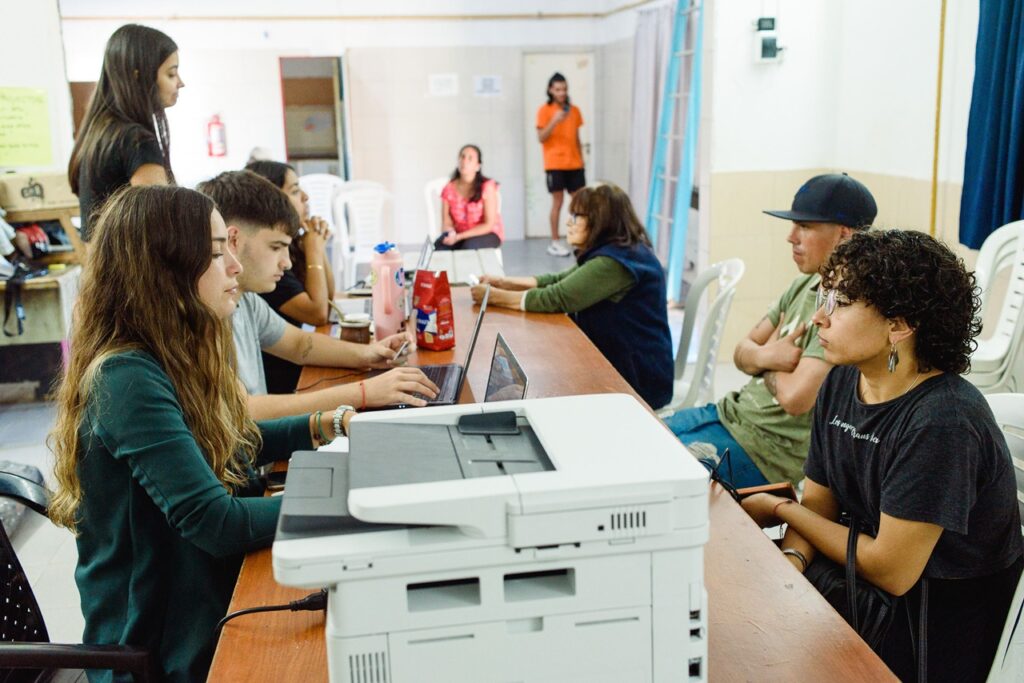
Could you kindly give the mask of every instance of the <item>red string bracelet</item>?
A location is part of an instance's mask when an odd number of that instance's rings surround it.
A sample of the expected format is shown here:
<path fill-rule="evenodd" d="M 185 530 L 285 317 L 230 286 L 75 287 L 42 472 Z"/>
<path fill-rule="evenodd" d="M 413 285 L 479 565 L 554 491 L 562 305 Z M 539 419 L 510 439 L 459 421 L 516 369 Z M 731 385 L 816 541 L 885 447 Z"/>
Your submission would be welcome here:
<path fill-rule="evenodd" d="M 366 409 L 367 405 L 366 396 L 365 383 L 361 381 L 359 384 L 361 390 L 362 398 L 362 403 L 360 409 L 361 412 Z"/>

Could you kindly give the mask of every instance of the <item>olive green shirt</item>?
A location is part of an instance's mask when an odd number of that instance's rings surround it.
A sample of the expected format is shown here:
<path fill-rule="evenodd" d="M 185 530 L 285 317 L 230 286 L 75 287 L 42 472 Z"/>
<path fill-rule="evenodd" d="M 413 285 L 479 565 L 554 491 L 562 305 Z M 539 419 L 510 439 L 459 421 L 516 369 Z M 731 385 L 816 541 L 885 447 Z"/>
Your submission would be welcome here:
<path fill-rule="evenodd" d="M 636 283 L 627 268 L 614 259 L 606 256 L 597 256 L 588 260 L 581 266 L 575 265 L 563 272 L 536 276 L 538 287 L 527 291 L 523 303 L 523 309 L 532 312 L 556 312 L 575 313 L 608 299 L 617 303 Z"/>
<path fill-rule="evenodd" d="M 75 574 L 86 624 L 84 641 L 96 644 L 128 644 L 146 648 L 154 655 L 164 681 L 205 681 L 215 644 L 213 629 L 226 612 L 244 552 L 271 545 L 282 499 L 231 495 L 217 479 L 187 425 L 171 379 L 149 354 L 131 351 L 108 358 L 97 375 L 80 430 L 81 446 L 78 470 L 82 488 L 77 541 L 79 559 Z M 289 457 L 293 450 L 312 448 L 307 415 L 262 422 L 263 447 L 256 464 Z M 94 671 L 89 680 L 131 680 L 125 675 Z"/>
<path fill-rule="evenodd" d="M 791 481 L 795 483 L 803 479 L 803 464 L 807 456 L 810 440 L 811 411 L 797 416 L 787 414 L 768 390 L 761 377 L 755 376 L 738 392 L 729 393 L 717 405 L 720 422 L 747 453 L 769 482 Z M 817 289 L 820 279 L 817 274 L 800 276 L 769 310 L 765 317 L 774 325 L 778 325 L 780 318 L 784 313 L 785 323 L 780 335 L 789 334 L 802 322 L 807 328 L 796 344 L 803 349 L 802 358 L 824 359 L 824 353 L 819 341 L 817 327 L 810 322 L 816 310 Z"/>

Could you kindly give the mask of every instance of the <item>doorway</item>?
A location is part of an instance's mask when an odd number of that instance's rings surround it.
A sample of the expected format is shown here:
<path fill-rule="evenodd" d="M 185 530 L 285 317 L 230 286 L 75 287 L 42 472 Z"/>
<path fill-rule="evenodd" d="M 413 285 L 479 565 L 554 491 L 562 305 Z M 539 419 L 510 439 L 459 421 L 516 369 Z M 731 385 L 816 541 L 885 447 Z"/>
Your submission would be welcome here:
<path fill-rule="evenodd" d="M 282 57 L 280 66 L 287 161 L 293 165 L 300 176 L 315 173 L 327 173 L 348 179 L 350 166 L 346 141 L 345 92 L 341 57 Z"/>
<path fill-rule="evenodd" d="M 580 109 L 584 123 L 579 132 L 588 182 L 594 180 L 595 168 L 592 141 L 595 117 L 594 55 L 590 52 L 557 52 L 553 53 L 525 53 L 523 66 L 525 146 L 525 237 L 549 237 L 551 200 L 547 189 L 542 157 L 542 149 L 537 137 L 536 118 L 538 108 L 546 102 L 545 92 L 551 75 L 559 71 L 568 81 L 570 101 Z M 559 222 L 560 234 L 564 235 L 568 212 L 569 201 L 564 201 Z"/>

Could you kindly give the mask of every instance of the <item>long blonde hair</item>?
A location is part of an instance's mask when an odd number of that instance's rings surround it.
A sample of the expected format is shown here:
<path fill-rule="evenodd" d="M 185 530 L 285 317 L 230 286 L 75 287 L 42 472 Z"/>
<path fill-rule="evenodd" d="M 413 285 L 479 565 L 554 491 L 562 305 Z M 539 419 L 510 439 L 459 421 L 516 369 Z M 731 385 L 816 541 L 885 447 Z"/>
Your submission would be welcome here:
<path fill-rule="evenodd" d="M 261 443 L 259 431 L 247 413 L 245 398 L 236 376 L 234 343 L 227 321 L 219 318 L 198 296 L 198 281 L 212 260 L 211 215 L 216 206 L 209 198 L 192 190 L 175 186 L 126 187 L 108 200 L 97 221 L 92 247 L 74 312 L 70 360 L 57 388 L 58 417 L 48 442 L 55 456 L 56 491 L 48 511 L 53 522 L 77 531 L 77 510 L 83 495 L 78 469 L 84 464 L 80 457 L 88 446 L 87 415 L 115 409 L 90 395 L 105 361 L 116 354 L 137 349 L 152 356 L 171 379 L 187 424 L 214 473 L 229 490 L 246 483 L 248 467 Z"/>

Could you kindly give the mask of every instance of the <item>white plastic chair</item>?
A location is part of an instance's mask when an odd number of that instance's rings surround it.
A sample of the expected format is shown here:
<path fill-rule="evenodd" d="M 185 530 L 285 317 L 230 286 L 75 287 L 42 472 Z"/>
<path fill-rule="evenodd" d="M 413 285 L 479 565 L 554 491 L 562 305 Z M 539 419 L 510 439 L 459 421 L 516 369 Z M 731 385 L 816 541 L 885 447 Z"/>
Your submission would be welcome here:
<path fill-rule="evenodd" d="M 424 188 L 424 196 L 426 205 L 428 233 L 435 241 L 440 235 L 441 219 L 440 215 L 441 209 L 441 192 L 445 186 L 449 181 L 449 177 L 439 177 L 427 182 Z"/>
<path fill-rule="evenodd" d="M 669 404 L 657 412 L 660 416 L 666 416 L 678 410 L 709 402 L 714 399 L 714 371 L 722 334 L 737 284 L 745 272 L 745 264 L 740 258 L 733 258 L 714 264 L 698 276 L 689 291 L 684 306 L 685 314 L 678 348 L 675 356 L 673 397 Z M 691 343 L 697 334 L 696 325 L 701 301 L 710 284 L 717 281 L 718 287 L 713 299 L 709 299 L 707 311 L 701 320 L 702 327 L 699 331 L 699 346 L 693 370 L 687 377 L 688 357 Z"/>
<path fill-rule="evenodd" d="M 356 283 L 356 271 L 358 264 L 372 262 L 372 248 L 381 241 L 382 214 L 385 192 L 383 185 L 370 181 L 350 181 L 342 185 L 335 193 L 333 216 L 340 226 L 345 226 L 335 232 L 335 244 L 343 262 L 343 274 L 346 288 L 351 288 Z"/>
<path fill-rule="evenodd" d="M 337 226 L 333 212 L 333 200 L 338 189 L 347 183 L 343 179 L 335 175 L 318 173 L 299 176 L 299 184 L 301 188 L 309 197 L 310 214 L 324 219 L 333 233 L 337 234 Z"/>
<path fill-rule="evenodd" d="M 1006 268 L 1011 268 L 1010 279 L 993 335 L 979 343 L 971 358 L 971 371 L 966 378 L 987 394 L 1024 389 L 1024 359 L 1022 355 L 1022 335 L 1024 331 L 1024 319 L 1020 315 L 1024 300 L 1024 221 L 1016 221 L 1000 228 L 991 234 L 982 245 L 975 271 L 982 294 L 982 311 L 993 305 L 991 290 L 996 274 Z"/>
<path fill-rule="evenodd" d="M 1024 575 L 1015 591 L 992 666 L 987 680 L 991 683 L 1024 680 L 1024 624 L 1021 619 L 1024 608 Z M 996 420 L 1006 439 L 1013 463 L 1017 486 L 1018 507 L 1024 520 L 1024 394 L 1003 393 L 986 395 Z"/>

